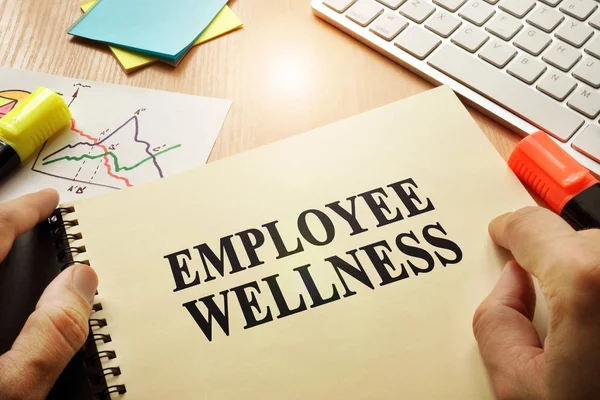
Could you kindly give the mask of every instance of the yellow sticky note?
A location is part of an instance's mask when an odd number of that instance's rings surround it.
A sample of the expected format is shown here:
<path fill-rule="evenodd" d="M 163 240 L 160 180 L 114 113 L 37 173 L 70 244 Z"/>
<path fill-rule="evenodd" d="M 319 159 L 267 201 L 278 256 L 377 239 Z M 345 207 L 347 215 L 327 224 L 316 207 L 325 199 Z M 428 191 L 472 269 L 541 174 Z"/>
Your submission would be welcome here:
<path fill-rule="evenodd" d="M 242 22 L 228 6 L 225 6 L 219 13 L 211 23 L 198 38 L 195 42 L 194 46 L 204 43 L 236 29 L 242 26 Z M 125 71 L 129 73 L 159 61 L 151 57 L 113 46 L 109 46 L 115 56 Z M 86 12 L 95 4 L 97 0 L 92 0 L 80 4 L 81 11 Z"/>

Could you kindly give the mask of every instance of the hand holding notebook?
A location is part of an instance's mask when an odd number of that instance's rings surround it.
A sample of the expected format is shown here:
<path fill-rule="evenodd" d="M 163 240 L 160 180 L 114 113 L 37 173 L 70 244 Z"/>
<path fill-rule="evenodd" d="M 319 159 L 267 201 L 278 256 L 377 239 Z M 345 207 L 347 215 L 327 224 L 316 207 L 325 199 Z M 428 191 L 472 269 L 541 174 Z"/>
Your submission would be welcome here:
<path fill-rule="evenodd" d="M 63 212 L 68 251 L 76 261 L 89 263 L 101 278 L 93 331 L 101 351 L 89 363 L 101 361 L 106 370 L 106 392 L 120 392 L 133 399 L 162 398 L 175 394 L 181 399 L 279 398 L 490 398 L 493 392 L 478 355 L 470 326 L 474 310 L 498 278 L 507 254 L 498 253 L 487 237 L 487 222 L 496 215 L 533 203 L 484 138 L 450 90 L 440 89 L 381 109 L 150 185 L 65 206 Z M 526 380 L 512 372 L 519 361 L 510 359 L 515 349 L 507 345 L 506 338 L 521 339 L 520 354 L 535 354 L 534 365 L 544 367 L 536 331 L 531 324 L 533 285 L 521 269 L 510 263 L 493 293 L 480 309 L 475 330 L 496 391 L 500 394 L 544 393 L 546 383 L 537 374 Z M 529 258 L 521 246 L 537 237 L 526 230 L 540 221 L 548 238 L 567 235 L 565 228 L 544 214 L 522 213 L 499 220 L 492 226 L 493 239 L 514 252 L 519 262 L 546 283 L 550 278 L 539 259 Z M 549 332 L 563 338 L 566 332 L 579 335 L 573 355 L 597 361 L 580 332 L 595 332 L 588 318 L 576 333 L 570 323 Z M 592 271 L 583 263 L 569 275 L 575 284 Z M 531 252 L 544 256 L 547 243 L 530 243 Z M 438 120 L 423 118 L 432 107 L 440 111 Z M 575 379 L 581 392 L 595 381 Z M 569 245 L 583 246 L 587 243 L 573 234 Z M 545 325 L 544 315 L 538 312 L 538 327 Z M 589 243 L 586 248 L 591 257 L 598 252 Z M 458 135 L 468 135 L 469 141 L 453 140 Z M 569 264 L 564 251 L 555 255 Z M 452 171 L 435 167 L 452 164 Z M 554 274 L 567 269 L 558 264 Z M 555 376 L 569 370 L 553 369 Z M 562 286 L 559 294 L 570 300 Z"/>
<path fill-rule="evenodd" d="M 8 352 L 0 356 L 0 399 L 40 399 L 45 398 L 66 365 L 87 340 L 88 322 L 97 285 L 96 273 L 89 266 L 78 265 L 63 272 L 46 288 L 33 313 L 28 319 L 20 334 Z M 43 190 L 0 205 L 0 262 L 4 259 L 10 250 L 15 238 L 33 228 L 35 224 L 44 221 L 54 210 L 58 203 L 58 193 L 53 190 Z"/>
<path fill-rule="evenodd" d="M 577 232 L 559 216 L 546 209 L 530 207 L 494 219 L 490 225 L 490 234 L 497 244 L 511 251 L 517 261 L 511 261 L 505 266 L 501 277 L 493 291 L 477 310 L 474 320 L 474 331 L 484 361 L 488 369 L 498 399 L 549 399 L 596 399 L 600 390 L 600 384 L 597 378 L 597 366 L 600 359 L 600 317 L 597 311 L 600 303 L 600 230 L 594 229 Z M 531 322 L 536 302 L 535 290 L 529 273 L 538 278 L 544 294 L 537 301 L 547 303 L 550 311 L 548 336 L 543 344 Z"/>

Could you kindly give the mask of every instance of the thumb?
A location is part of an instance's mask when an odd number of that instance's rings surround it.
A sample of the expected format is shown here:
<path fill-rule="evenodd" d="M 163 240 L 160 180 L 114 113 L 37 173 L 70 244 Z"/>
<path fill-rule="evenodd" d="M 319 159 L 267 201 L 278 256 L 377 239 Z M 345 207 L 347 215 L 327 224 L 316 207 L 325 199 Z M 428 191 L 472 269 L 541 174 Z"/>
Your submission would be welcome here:
<path fill-rule="evenodd" d="M 511 261 L 505 267 L 499 280 L 491 293 L 476 310 L 473 321 L 473 330 L 483 360 L 490 376 L 497 397 L 501 399 L 515 399 L 544 398 L 543 369 L 543 349 L 538 335 L 532 323 L 535 309 L 536 295 L 531 276 L 515 262 Z"/>
<path fill-rule="evenodd" d="M 74 265 L 61 273 L 44 291 L 34 311 L 27 320 L 24 327 L 14 343 L 10 351 L 0 357 L 0 393 L 5 393 L 7 398 L 40 399 L 45 398 L 62 371 L 74 355 L 84 344 L 88 335 L 88 321 L 98 282 L 96 274 L 90 267 L 83 265 Z"/>

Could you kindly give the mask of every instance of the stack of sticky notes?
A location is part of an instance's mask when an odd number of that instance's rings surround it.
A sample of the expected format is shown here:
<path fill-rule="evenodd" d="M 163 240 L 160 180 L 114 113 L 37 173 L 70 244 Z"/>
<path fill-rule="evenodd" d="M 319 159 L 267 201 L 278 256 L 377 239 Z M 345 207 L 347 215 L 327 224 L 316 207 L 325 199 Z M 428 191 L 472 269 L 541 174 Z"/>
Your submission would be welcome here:
<path fill-rule="evenodd" d="M 118 61 L 127 73 L 132 72 L 155 62 L 160 61 L 176 66 L 192 47 L 200 44 L 232 31 L 242 26 L 242 22 L 226 4 L 227 0 L 94 0 L 83 2 L 80 6 L 85 15 L 67 31 L 72 35 L 108 44 Z"/>

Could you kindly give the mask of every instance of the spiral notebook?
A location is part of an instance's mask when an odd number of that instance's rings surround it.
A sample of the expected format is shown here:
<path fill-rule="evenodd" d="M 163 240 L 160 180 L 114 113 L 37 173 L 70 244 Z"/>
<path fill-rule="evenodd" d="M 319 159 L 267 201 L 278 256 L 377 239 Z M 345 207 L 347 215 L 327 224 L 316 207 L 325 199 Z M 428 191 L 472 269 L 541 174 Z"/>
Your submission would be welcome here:
<path fill-rule="evenodd" d="M 487 234 L 487 224 L 494 216 L 534 203 L 449 88 L 442 87 L 325 127 L 150 184 L 64 206 L 54 216 L 66 242 L 60 256 L 69 266 L 74 261 L 89 263 L 97 272 L 100 282 L 92 319 L 91 343 L 97 349 L 86 358 L 102 396 L 127 399 L 387 399 L 410 398 L 435 399 L 478 399 L 493 398 L 471 329 L 472 313 L 496 282 L 507 256 L 494 247 Z"/>

